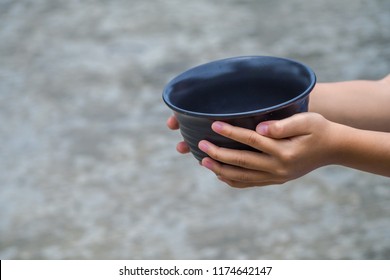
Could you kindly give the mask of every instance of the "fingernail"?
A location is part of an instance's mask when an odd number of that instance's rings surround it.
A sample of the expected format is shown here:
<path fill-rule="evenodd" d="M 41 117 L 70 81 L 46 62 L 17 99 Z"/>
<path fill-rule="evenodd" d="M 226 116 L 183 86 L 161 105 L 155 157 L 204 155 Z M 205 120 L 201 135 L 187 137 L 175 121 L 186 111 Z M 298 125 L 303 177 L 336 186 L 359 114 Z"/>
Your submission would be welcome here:
<path fill-rule="evenodd" d="M 259 134 L 263 135 L 267 135 L 268 133 L 268 131 L 269 125 L 265 123 L 261 123 L 257 126 L 256 130 Z"/>
<path fill-rule="evenodd" d="M 200 141 L 198 145 L 199 149 L 203 151 L 203 152 L 207 152 L 209 148 L 208 144 L 206 142 L 202 141 Z"/>
<path fill-rule="evenodd" d="M 218 121 L 217 121 L 212 124 L 212 128 L 213 130 L 218 132 L 221 131 L 222 131 L 223 125 L 224 124 Z"/>

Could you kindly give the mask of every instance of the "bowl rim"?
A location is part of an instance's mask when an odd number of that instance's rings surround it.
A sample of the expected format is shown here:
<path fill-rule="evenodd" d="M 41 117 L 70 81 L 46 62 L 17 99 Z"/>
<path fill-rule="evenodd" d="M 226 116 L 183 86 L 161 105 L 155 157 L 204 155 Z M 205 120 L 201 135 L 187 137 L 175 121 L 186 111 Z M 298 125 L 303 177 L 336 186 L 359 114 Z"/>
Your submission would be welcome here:
<path fill-rule="evenodd" d="M 260 114 L 267 113 L 287 107 L 292 104 L 299 100 L 306 98 L 315 86 L 317 79 L 314 71 L 310 67 L 303 63 L 293 59 L 281 57 L 271 56 L 249 55 L 251 56 L 243 56 L 231 57 L 212 61 L 190 68 L 179 74 L 167 83 L 163 90 L 163 95 L 162 93 L 163 100 L 169 108 L 171 108 L 174 112 L 179 113 L 190 116 L 204 118 L 209 118 L 228 119 L 240 117 L 248 117 Z M 311 82 L 309 86 L 304 91 L 293 98 L 286 101 L 282 103 L 264 108 L 248 111 L 233 113 L 222 113 L 218 114 L 214 113 L 205 113 L 187 110 L 176 106 L 170 102 L 169 95 L 172 85 L 184 76 L 188 75 L 188 73 L 197 69 L 213 64 L 229 61 L 248 60 L 252 59 L 275 59 L 283 61 L 289 62 L 300 65 L 304 69 L 308 72 Z"/>

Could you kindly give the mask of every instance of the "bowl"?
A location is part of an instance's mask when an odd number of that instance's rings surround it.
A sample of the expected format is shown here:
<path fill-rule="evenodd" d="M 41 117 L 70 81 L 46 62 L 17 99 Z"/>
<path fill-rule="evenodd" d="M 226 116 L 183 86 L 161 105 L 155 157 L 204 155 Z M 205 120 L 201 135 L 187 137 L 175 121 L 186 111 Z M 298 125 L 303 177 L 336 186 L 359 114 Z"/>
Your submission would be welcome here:
<path fill-rule="evenodd" d="M 259 123 L 268 120 L 279 120 L 308 110 L 309 95 L 316 82 L 316 76 L 312 69 L 300 62 L 285 58 L 265 56 L 244 56 L 228 58 L 207 63 L 190 69 L 173 78 L 164 88 L 162 96 L 167 106 L 172 109 L 180 125 L 180 131 L 191 152 L 197 160 L 201 161 L 207 155 L 198 148 L 199 141 L 207 140 L 221 147 L 243 150 L 253 150 L 253 148 L 217 134 L 211 130 L 211 125 L 214 121 L 219 120 L 241 127 L 254 130 Z"/>

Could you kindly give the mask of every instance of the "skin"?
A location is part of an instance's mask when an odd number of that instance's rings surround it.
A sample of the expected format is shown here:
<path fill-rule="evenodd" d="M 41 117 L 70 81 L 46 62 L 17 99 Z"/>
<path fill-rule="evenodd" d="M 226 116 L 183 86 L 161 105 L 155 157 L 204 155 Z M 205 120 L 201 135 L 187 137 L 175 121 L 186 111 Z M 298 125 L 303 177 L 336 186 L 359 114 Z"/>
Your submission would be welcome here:
<path fill-rule="evenodd" d="M 212 129 L 217 133 L 253 147 L 261 152 L 233 150 L 219 147 L 208 141 L 204 140 L 199 142 L 199 148 L 210 156 L 203 159 L 201 164 L 216 174 L 219 179 L 233 187 L 241 188 L 277 184 L 281 184 L 302 176 L 317 168 L 333 164 L 340 165 L 376 174 L 390 177 L 390 111 L 388 107 L 390 103 L 390 75 L 379 81 L 353 81 L 334 83 L 318 83 L 311 94 L 309 112 L 300 114 L 278 121 L 269 121 L 258 124 L 255 131 L 233 126 L 219 121 L 212 123 Z M 168 128 L 175 130 L 180 126 L 175 117 L 170 117 L 167 121 Z M 176 147 L 177 151 L 184 154 L 190 151 L 185 142 L 179 142 Z"/>

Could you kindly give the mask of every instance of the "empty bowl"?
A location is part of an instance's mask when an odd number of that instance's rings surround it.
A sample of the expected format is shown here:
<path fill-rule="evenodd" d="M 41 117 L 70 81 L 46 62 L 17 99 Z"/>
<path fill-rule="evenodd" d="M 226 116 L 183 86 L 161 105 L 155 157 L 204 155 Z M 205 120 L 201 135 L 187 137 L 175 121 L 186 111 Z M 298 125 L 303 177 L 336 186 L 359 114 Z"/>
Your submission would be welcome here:
<path fill-rule="evenodd" d="M 244 150 L 253 150 L 253 148 L 217 134 L 211 130 L 211 124 L 217 120 L 223 121 L 233 125 L 253 130 L 260 122 L 268 120 L 279 120 L 308 110 L 309 95 L 316 82 L 315 73 L 307 66 L 299 62 L 284 58 L 264 56 L 246 56 L 223 59 L 211 62 L 189 69 L 171 80 L 165 87 L 163 91 L 163 100 L 173 111 L 180 125 L 180 130 L 185 142 L 189 145 L 191 152 L 199 161 L 207 155 L 198 148 L 199 141 L 207 140 L 221 147 Z"/>

